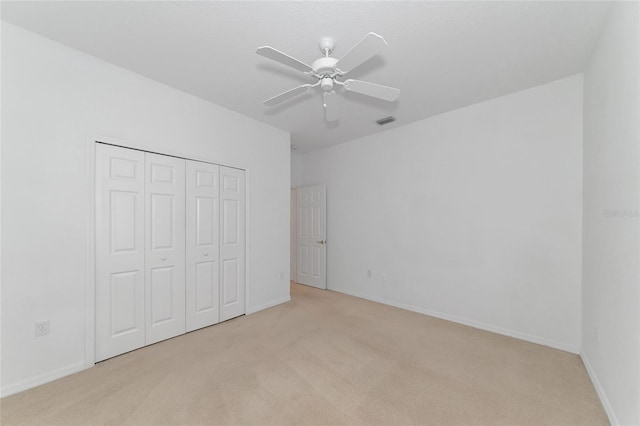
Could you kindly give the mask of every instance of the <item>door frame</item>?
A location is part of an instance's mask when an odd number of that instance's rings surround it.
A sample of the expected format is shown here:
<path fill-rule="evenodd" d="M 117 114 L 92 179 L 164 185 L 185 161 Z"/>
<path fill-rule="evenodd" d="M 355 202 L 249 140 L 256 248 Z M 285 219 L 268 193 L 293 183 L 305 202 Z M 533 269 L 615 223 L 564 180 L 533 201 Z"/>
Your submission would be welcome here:
<path fill-rule="evenodd" d="M 97 143 L 112 145 L 124 148 L 181 158 L 188 160 L 198 161 L 241 170 L 245 171 L 245 247 L 244 251 L 245 263 L 245 315 L 249 314 L 248 303 L 250 296 L 250 281 L 249 268 L 250 260 L 247 254 L 250 250 L 250 184 L 250 170 L 247 166 L 232 165 L 195 157 L 186 157 L 178 152 L 172 152 L 166 153 L 157 151 L 153 148 L 132 143 L 125 139 L 102 135 L 95 135 L 86 139 L 86 187 L 85 191 L 86 199 L 86 209 L 85 228 L 86 232 L 85 251 L 85 340 L 84 369 L 92 368 L 96 362 L 96 301 L 95 297 L 96 293 L 96 200 L 97 192 L 95 187 L 96 181 L 96 163 L 95 159 Z"/>
<path fill-rule="evenodd" d="M 298 220 L 297 215 L 297 188 L 291 188 L 290 193 L 290 281 L 297 282 L 297 226 Z"/>

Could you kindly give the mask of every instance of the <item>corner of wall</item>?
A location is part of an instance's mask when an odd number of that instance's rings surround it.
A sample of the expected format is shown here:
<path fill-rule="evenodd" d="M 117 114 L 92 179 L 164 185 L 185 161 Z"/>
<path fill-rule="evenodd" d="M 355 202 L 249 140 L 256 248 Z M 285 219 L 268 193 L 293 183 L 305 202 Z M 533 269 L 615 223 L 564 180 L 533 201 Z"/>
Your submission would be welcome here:
<path fill-rule="evenodd" d="M 585 70 L 583 84 L 583 205 L 581 303 L 582 327 L 581 358 L 609 419 L 612 424 L 638 424 L 640 420 L 640 292 L 640 226 L 637 210 L 640 206 L 640 150 L 637 143 L 640 138 L 640 124 L 637 119 L 640 114 L 640 8 L 638 2 L 615 2 L 609 13 Z"/>
<path fill-rule="evenodd" d="M 582 360 L 586 370 L 606 413 L 610 423 L 613 425 L 619 425 L 620 423 L 617 418 L 612 406 L 593 368 L 587 356 L 582 349 L 579 354 Z"/>

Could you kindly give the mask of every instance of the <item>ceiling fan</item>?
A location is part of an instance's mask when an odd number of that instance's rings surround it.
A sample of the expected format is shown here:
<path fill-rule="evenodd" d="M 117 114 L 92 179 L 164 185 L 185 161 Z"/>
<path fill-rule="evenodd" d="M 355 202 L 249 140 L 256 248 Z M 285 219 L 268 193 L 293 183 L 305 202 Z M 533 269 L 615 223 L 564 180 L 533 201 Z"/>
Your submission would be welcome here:
<path fill-rule="evenodd" d="M 304 84 L 265 100 L 264 105 L 272 106 L 302 94 L 313 88 L 320 86 L 323 91 L 323 104 L 325 112 L 325 118 L 327 122 L 336 121 L 339 117 L 339 110 L 336 98 L 336 87 L 341 86 L 350 91 L 390 102 L 397 100 L 400 94 L 400 89 L 353 79 L 341 80 L 345 75 L 381 51 L 387 44 L 383 37 L 377 34 L 370 32 L 346 53 L 341 59 L 330 57 L 335 45 L 334 39 L 327 37 L 322 38 L 320 42 L 320 49 L 325 55 L 309 65 L 282 52 L 269 46 L 259 47 L 255 53 L 301 71 L 317 80 L 314 84 Z"/>

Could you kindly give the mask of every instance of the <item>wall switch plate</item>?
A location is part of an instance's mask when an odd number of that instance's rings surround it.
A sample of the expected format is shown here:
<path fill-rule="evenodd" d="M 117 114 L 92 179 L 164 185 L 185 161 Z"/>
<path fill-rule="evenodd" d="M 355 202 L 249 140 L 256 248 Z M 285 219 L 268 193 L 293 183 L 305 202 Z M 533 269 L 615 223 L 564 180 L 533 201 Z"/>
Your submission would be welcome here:
<path fill-rule="evenodd" d="M 366 274 L 367 278 L 371 278 L 372 277 L 372 273 L 371 269 L 367 269 Z"/>
<path fill-rule="evenodd" d="M 387 279 L 387 274 L 385 273 L 384 272 L 381 276 L 382 281 L 386 281 Z"/>
<path fill-rule="evenodd" d="M 48 335 L 50 331 L 50 322 L 49 320 L 41 322 L 35 323 L 35 336 L 38 337 L 46 335 Z"/>

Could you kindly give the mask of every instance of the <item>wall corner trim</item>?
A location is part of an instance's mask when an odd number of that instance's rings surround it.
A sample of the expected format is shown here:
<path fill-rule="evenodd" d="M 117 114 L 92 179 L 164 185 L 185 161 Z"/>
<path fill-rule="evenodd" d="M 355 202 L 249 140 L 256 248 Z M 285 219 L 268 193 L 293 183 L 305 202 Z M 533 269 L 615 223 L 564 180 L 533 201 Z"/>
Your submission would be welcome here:
<path fill-rule="evenodd" d="M 586 369 L 590 379 L 596 391 L 606 413 L 609 420 L 610 424 L 616 426 L 621 424 L 619 422 L 611 404 L 603 388 L 598 379 L 596 374 L 591 365 L 586 354 L 581 350 L 579 354 L 581 358 Z"/>

